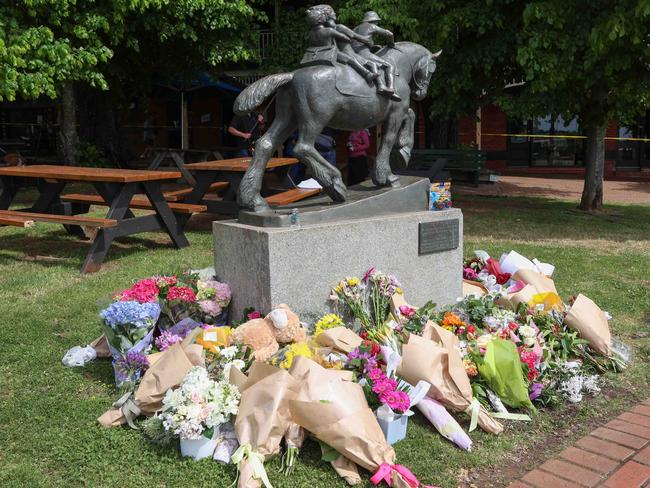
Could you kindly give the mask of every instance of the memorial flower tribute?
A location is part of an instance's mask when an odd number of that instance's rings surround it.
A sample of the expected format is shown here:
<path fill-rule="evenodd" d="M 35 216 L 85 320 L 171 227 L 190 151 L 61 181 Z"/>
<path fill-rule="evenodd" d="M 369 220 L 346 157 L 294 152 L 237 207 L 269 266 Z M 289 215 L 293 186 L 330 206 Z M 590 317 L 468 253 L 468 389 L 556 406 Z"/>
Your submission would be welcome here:
<path fill-rule="evenodd" d="M 420 484 L 414 474 L 397 463 L 392 444 L 409 437 L 407 419 L 418 410 L 442 436 L 465 451 L 473 449 L 471 433 L 477 426 L 494 435 L 504 430 L 501 422 L 534 421 L 534 410 L 568 402 L 576 403 L 599 392 L 599 375 L 606 371 L 620 371 L 625 365 L 627 350 L 609 334 L 608 315 L 583 294 L 562 301 L 550 276 L 552 265 L 528 259 L 512 251 L 497 261 L 481 251 L 463 264 L 463 279 L 482 286 L 469 288 L 455 303 L 440 307 L 430 302 L 419 308 L 409 304 L 397 278 L 370 267 L 360 278 L 345 277 L 331 289 L 330 298 L 336 313 L 325 314 L 307 325 L 286 305 L 248 315 L 240 325 L 229 319 L 226 326 L 219 323 L 232 298 L 230 288 L 207 272 L 157 276 L 140 280 L 119 294 L 100 316 L 113 357 L 117 383 L 128 381 L 126 392 L 99 420 L 104 426 L 139 423 L 147 439 L 167 446 L 179 445 L 182 454 L 198 459 L 205 457 L 238 465 L 239 487 L 271 487 L 264 461 L 274 456 L 283 456 L 282 472 L 289 476 L 309 435 L 320 442 L 324 460 L 351 485 L 361 482 L 359 467 L 370 471 L 371 482 L 404 487 Z M 259 416 L 259 405 L 264 405 L 265 415 Z"/>

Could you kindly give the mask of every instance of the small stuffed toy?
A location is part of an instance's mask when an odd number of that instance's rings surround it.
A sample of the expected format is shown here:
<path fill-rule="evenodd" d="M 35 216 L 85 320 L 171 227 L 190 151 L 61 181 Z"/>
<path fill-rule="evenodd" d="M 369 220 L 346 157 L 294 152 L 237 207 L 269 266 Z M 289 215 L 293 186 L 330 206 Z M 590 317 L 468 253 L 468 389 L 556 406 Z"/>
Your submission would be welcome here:
<path fill-rule="evenodd" d="M 255 352 L 255 359 L 259 361 L 265 361 L 279 350 L 279 343 L 283 344 L 304 341 L 306 337 L 306 332 L 300 323 L 298 316 L 290 310 L 287 305 L 281 304 L 262 319 L 253 319 L 241 325 L 232 331 L 230 338 L 232 343 L 239 343 L 251 346 Z"/>

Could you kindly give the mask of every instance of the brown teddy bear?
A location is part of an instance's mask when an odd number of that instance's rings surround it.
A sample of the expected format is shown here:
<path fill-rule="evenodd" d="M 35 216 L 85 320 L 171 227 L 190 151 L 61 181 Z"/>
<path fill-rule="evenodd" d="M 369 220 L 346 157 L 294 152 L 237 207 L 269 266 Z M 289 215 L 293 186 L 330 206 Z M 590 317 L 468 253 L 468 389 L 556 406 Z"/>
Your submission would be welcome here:
<path fill-rule="evenodd" d="M 253 347 L 255 359 L 259 361 L 265 361 L 279 350 L 279 343 L 283 344 L 304 341 L 307 333 L 300 323 L 298 316 L 290 310 L 287 305 L 281 304 L 273 310 L 263 319 L 253 319 L 234 329 L 230 337 L 231 342 L 248 345 Z"/>

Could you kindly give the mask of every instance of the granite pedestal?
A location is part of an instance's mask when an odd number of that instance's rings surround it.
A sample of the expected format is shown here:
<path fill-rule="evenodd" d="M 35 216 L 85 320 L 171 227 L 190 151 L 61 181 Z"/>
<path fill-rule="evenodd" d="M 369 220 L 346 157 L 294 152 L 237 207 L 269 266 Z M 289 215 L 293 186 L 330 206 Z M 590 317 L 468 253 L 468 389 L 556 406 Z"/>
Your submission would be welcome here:
<path fill-rule="evenodd" d="M 281 303 L 286 303 L 304 320 L 311 320 L 331 310 L 328 300 L 331 287 L 346 276 L 362 276 L 366 270 L 373 266 L 387 273 L 393 274 L 401 281 L 407 301 L 418 307 L 431 299 L 439 305 L 453 303 L 462 292 L 463 217 L 459 208 L 443 211 L 419 211 L 392 213 L 369 217 L 286 227 L 263 227 L 232 221 L 214 223 L 215 268 L 218 278 L 229 283 L 233 293 L 232 312 L 237 319 L 246 307 L 254 307 L 264 312 Z"/>

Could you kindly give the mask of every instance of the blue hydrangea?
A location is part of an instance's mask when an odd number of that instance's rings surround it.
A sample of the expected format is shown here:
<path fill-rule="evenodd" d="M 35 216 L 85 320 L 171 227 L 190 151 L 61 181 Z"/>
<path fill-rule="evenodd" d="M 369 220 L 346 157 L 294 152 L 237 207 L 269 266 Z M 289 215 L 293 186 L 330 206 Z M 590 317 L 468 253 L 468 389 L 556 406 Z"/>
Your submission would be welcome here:
<path fill-rule="evenodd" d="M 158 303 L 140 303 L 136 301 L 120 301 L 112 304 L 101 312 L 100 316 L 104 323 L 113 329 L 120 325 L 125 325 L 129 324 L 139 328 L 147 328 L 152 326 L 157 320 L 160 313 L 160 307 Z"/>

